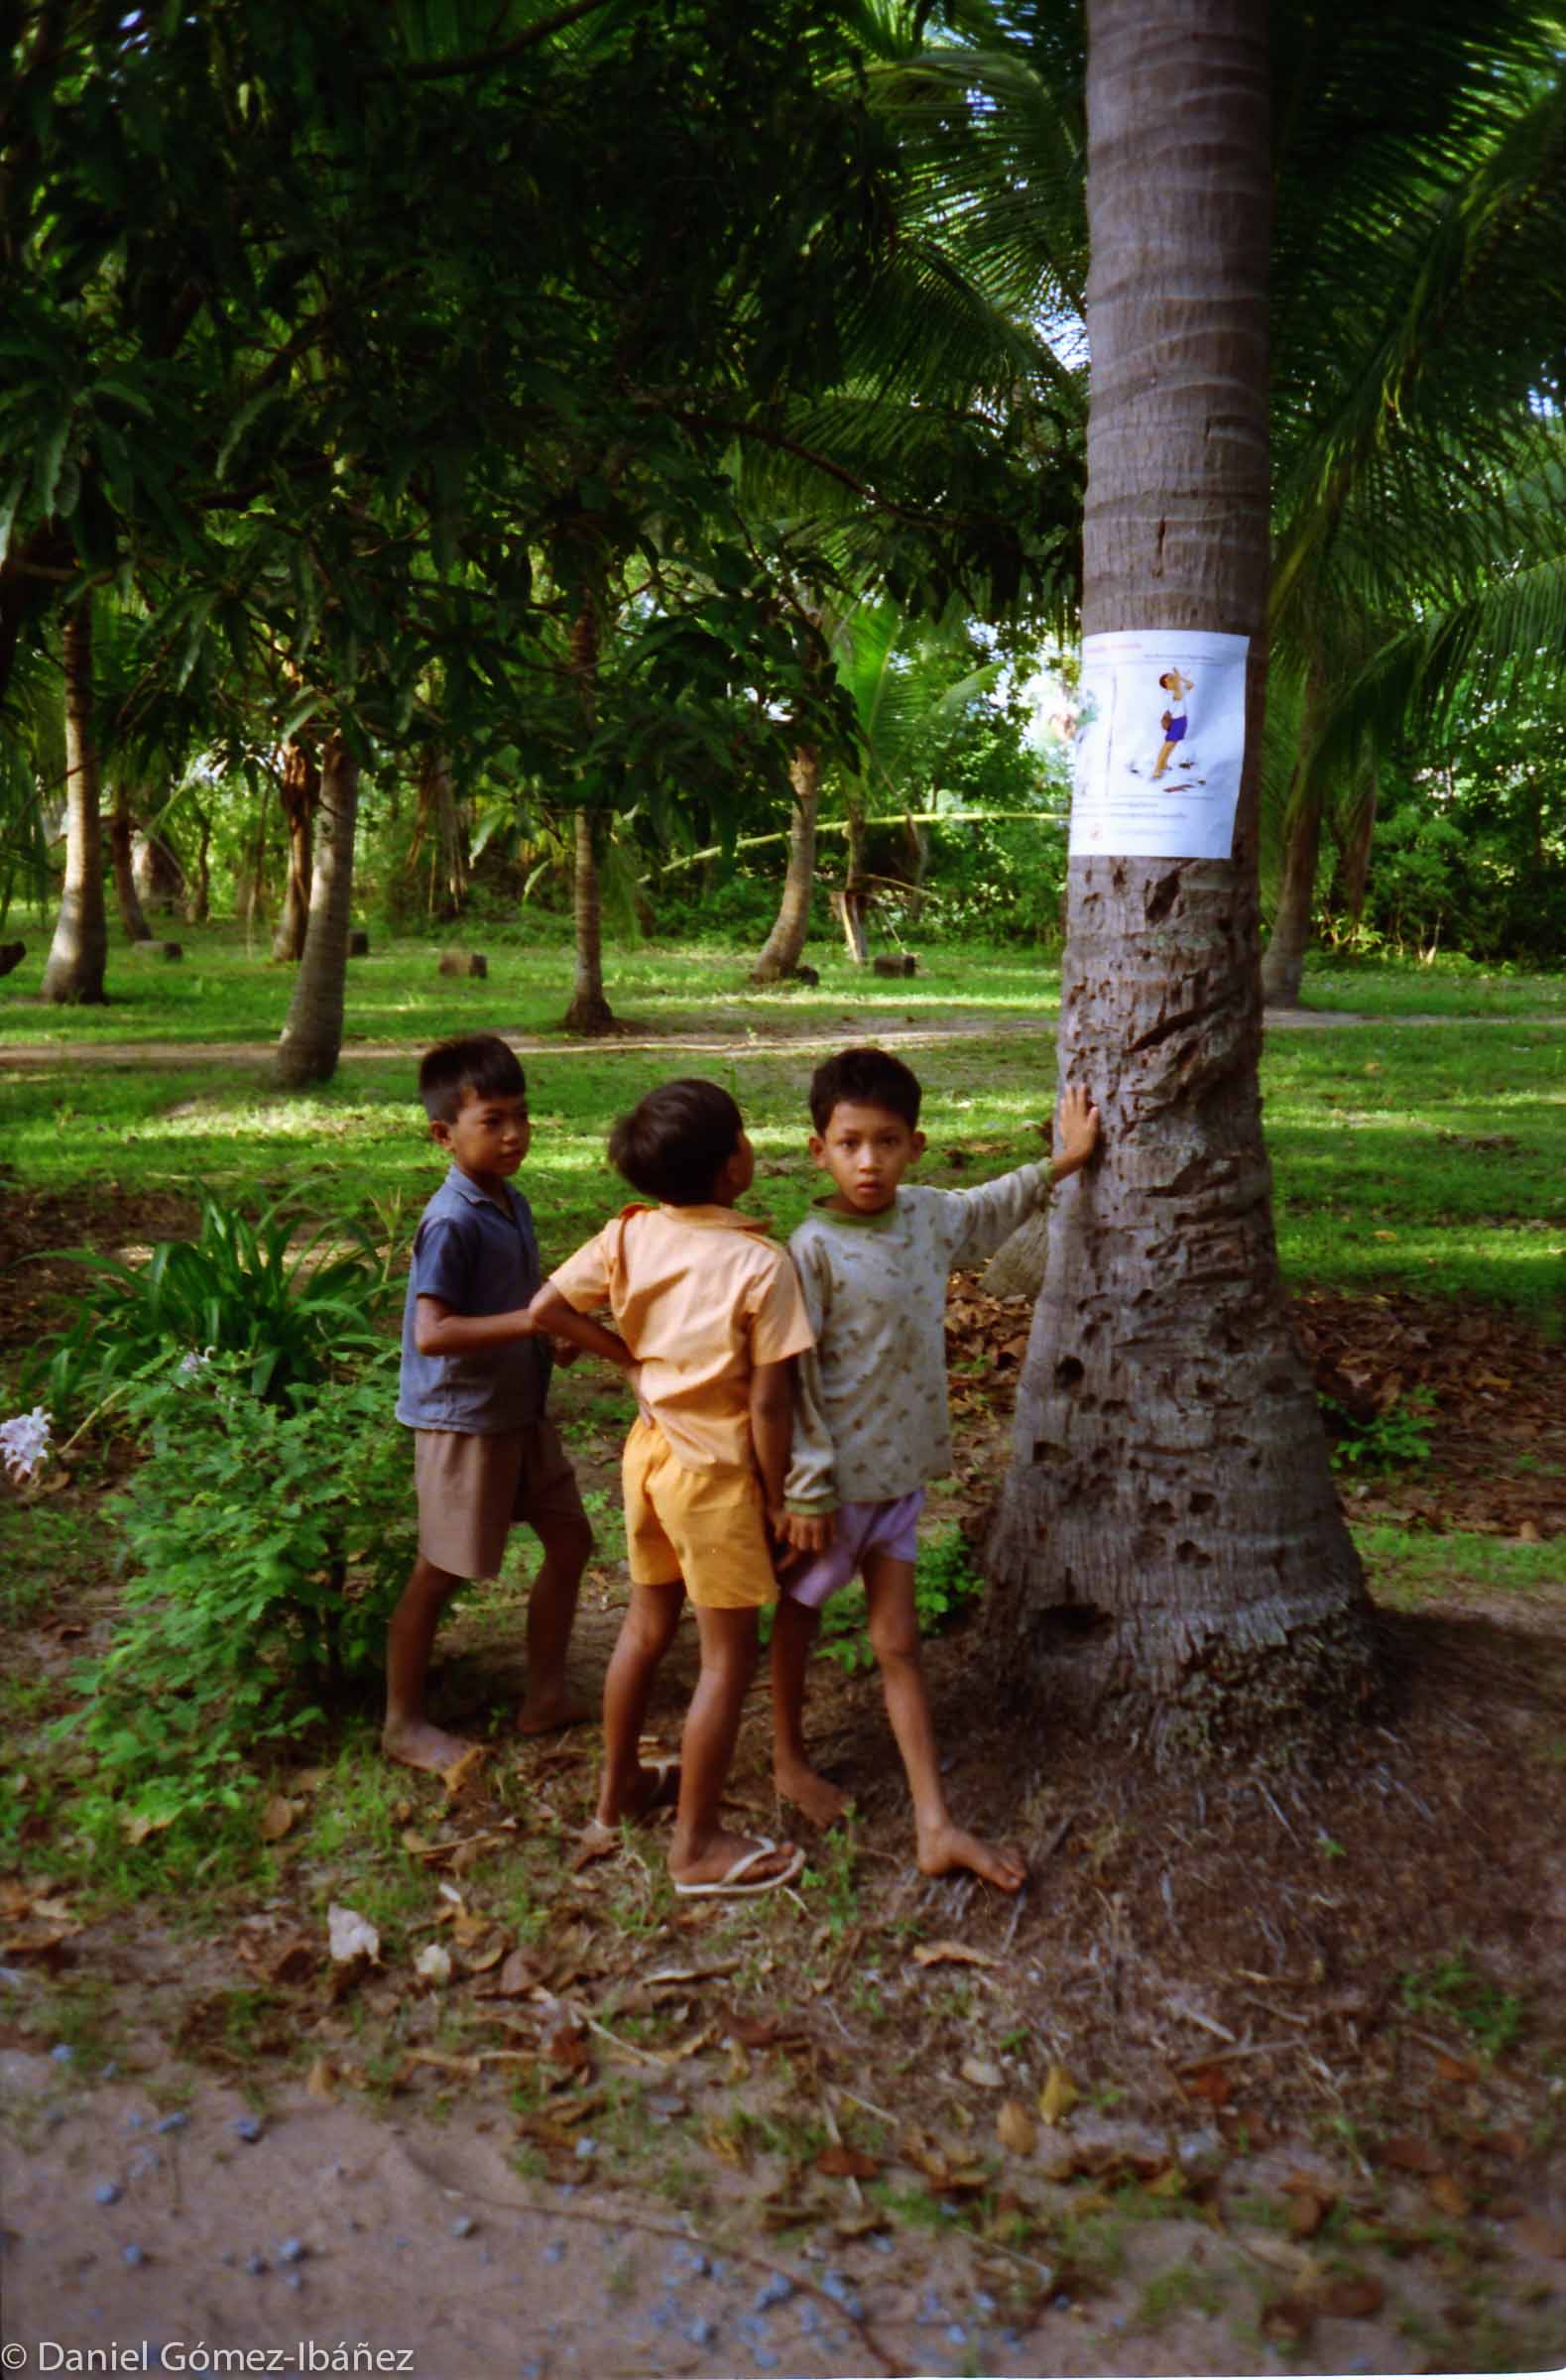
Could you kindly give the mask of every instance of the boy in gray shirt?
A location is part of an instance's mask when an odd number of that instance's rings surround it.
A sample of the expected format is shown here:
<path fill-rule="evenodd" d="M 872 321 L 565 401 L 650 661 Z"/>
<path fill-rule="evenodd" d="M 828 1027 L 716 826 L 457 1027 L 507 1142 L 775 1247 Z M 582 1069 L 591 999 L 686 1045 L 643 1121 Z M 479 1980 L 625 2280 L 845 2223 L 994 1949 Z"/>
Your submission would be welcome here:
<path fill-rule="evenodd" d="M 847 1049 L 817 1069 L 811 1082 L 811 1155 L 835 1185 L 788 1243 L 817 1344 L 796 1362 L 793 1449 L 785 1488 L 785 1532 L 796 1559 L 783 1571 L 773 1641 L 775 1778 L 779 1792 L 821 1826 L 842 1816 L 845 1798 L 809 1765 L 802 1734 L 804 1677 L 824 1602 L 860 1572 L 865 1577 L 871 1637 L 914 1807 L 918 1863 L 930 1875 L 966 1867 L 1004 1890 L 1017 1891 L 1026 1872 L 1017 1852 L 992 1845 L 956 1826 L 945 1803 L 920 1656 L 913 1586 L 916 1527 L 925 1480 L 949 1473 L 952 1461 L 944 1355 L 944 1318 L 949 1271 L 997 1250 L 1059 1179 L 1085 1165 L 1098 1141 L 1099 1116 L 1082 1090 L 1066 1091 L 1057 1117 L 1062 1153 L 965 1193 L 899 1185 L 925 1144 L 917 1127 L 921 1087 L 909 1068 L 884 1050 Z"/>

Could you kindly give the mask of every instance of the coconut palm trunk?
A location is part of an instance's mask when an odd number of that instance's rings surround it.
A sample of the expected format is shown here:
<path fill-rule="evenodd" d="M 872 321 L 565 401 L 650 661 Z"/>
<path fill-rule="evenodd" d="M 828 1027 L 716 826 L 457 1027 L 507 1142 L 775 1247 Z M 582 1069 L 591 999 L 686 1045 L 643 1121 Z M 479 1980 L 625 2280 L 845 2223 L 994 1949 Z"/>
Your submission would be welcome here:
<path fill-rule="evenodd" d="M 303 951 L 275 1065 L 276 1080 L 285 1088 L 299 1088 L 328 1080 L 334 1071 L 342 1040 L 360 764 L 335 731 L 323 747 L 309 908 Z"/>
<path fill-rule="evenodd" d="M 750 980 L 761 985 L 790 976 L 798 964 L 807 937 L 815 869 L 816 827 L 820 787 L 820 757 L 818 747 L 801 745 L 790 760 L 789 774 L 794 799 L 789 831 L 787 864 L 779 914 L 759 956 Z"/>
<path fill-rule="evenodd" d="M 575 951 L 573 996 L 563 1019 L 564 1029 L 592 1035 L 610 1030 L 616 1022 L 604 991 L 602 967 L 602 907 L 595 814 L 584 807 L 575 812 L 572 891 Z M 590 734 L 594 718 L 594 682 L 598 654 L 598 618 L 591 599 L 584 602 L 573 627 L 569 667 L 576 679 L 586 731 Z"/>
<path fill-rule="evenodd" d="M 65 724 L 66 860 L 64 877 L 55 933 L 41 988 L 43 999 L 61 1005 L 99 1005 L 106 999 L 107 926 L 104 893 L 99 765 L 92 716 L 93 670 L 90 597 L 79 602 L 65 617 L 62 635 Z"/>
<path fill-rule="evenodd" d="M 303 955 L 308 920 L 312 878 L 314 822 L 320 799 L 320 772 L 310 748 L 296 737 L 285 746 L 278 787 L 288 832 L 288 872 L 284 896 L 273 938 L 272 957 L 277 962 L 298 962 Z"/>
<path fill-rule="evenodd" d="M 1367 771 L 1359 788 L 1338 871 L 1337 892 L 1342 905 L 1355 929 L 1362 923 L 1368 891 L 1373 840 L 1378 808 L 1379 785 L 1374 768 Z"/>
<path fill-rule="evenodd" d="M 133 847 L 137 826 L 128 786 L 122 778 L 116 785 L 114 805 L 109 819 L 109 836 L 112 870 L 121 925 L 128 941 L 141 942 L 152 938 L 135 878 Z"/>
<path fill-rule="evenodd" d="M 1071 1699 L 1169 1757 L 1227 1738 L 1279 1737 L 1359 1699 L 1370 1675 L 1366 1601 L 1357 1557 L 1339 1512 L 1310 1379 L 1289 1328 L 1275 1253 L 1260 1115 L 1257 826 L 1267 572 L 1267 65 L 1265 13 L 1241 0 L 1088 0 L 1091 411 L 1085 539 L 1084 631 L 1204 629 L 1250 636 L 1246 769 L 1231 860 L 1073 858 L 1060 1025 L 1060 1079 L 1088 1085 L 1105 1117 L 1103 1155 L 1051 1205 L 1047 1266 L 1019 1396 L 1015 1449 L 990 1545 L 996 1636 L 1009 1674 Z"/>
<path fill-rule="evenodd" d="M 1322 829 L 1322 805 L 1319 793 L 1313 791 L 1296 800 L 1290 810 L 1273 923 L 1262 964 L 1262 980 L 1265 1003 L 1267 1007 L 1289 1008 L 1298 1007 L 1304 963 L 1311 939 L 1315 885 Z"/>

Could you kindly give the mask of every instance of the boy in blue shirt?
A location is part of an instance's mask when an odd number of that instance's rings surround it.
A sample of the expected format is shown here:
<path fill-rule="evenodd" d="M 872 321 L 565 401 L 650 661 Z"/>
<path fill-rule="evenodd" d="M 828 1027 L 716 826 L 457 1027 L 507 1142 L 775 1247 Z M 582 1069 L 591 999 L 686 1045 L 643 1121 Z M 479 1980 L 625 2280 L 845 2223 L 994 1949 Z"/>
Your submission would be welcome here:
<path fill-rule="evenodd" d="M 498 1575 L 511 1522 L 525 1519 L 539 1537 L 544 1556 L 530 1593 L 527 1635 L 528 1687 L 516 1723 L 524 1733 L 544 1732 L 590 1715 L 568 1692 L 565 1663 L 580 1578 L 594 1543 L 570 1463 L 544 1411 L 551 1353 L 526 1311 L 542 1279 L 531 1209 L 510 1181 L 529 1149 L 531 1130 L 524 1074 L 511 1047 L 496 1035 L 479 1035 L 438 1043 L 422 1060 L 418 1082 L 432 1136 L 452 1157 L 450 1172 L 426 1206 L 416 1237 L 404 1320 L 398 1419 L 415 1431 L 420 1557 L 389 1622 L 383 1750 L 393 1759 L 425 1771 L 448 1771 L 477 1748 L 431 1724 L 423 1696 L 434 1635 L 445 1605 L 464 1579 Z"/>

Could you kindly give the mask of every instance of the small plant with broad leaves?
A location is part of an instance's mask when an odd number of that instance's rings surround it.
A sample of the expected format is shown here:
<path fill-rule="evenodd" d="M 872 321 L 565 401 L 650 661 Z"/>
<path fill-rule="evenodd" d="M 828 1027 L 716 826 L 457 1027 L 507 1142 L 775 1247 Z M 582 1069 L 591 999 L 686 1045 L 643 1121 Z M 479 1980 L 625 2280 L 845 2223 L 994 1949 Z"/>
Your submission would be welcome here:
<path fill-rule="evenodd" d="M 121 1394 L 137 1376 L 160 1370 L 171 1351 L 197 1361 L 212 1355 L 237 1357 L 254 1395 L 284 1406 L 295 1385 L 318 1381 L 343 1356 L 363 1354 L 379 1343 L 375 1326 L 393 1294 L 389 1256 L 360 1226 L 305 1218 L 301 1189 L 271 1205 L 254 1221 L 203 1192 L 195 1238 L 161 1242 L 142 1264 L 84 1250 L 50 1251 L 82 1265 L 89 1276 L 68 1331 L 26 1370 L 23 1387 L 42 1390 L 54 1413 L 72 1416 Z"/>
<path fill-rule="evenodd" d="M 417 1539 L 406 1431 L 394 1419 L 397 1350 L 387 1347 L 351 1376 L 293 1383 L 282 1400 L 253 1393 L 254 1362 L 245 1354 L 216 1355 L 192 1373 L 176 1365 L 127 1384 L 126 1414 L 148 1451 L 113 1507 L 131 1569 L 110 1649 L 82 1674 L 88 1700 L 67 1726 L 80 1731 L 95 1760 L 94 1808 L 99 1819 L 145 1833 L 241 1804 L 254 1789 L 253 1762 L 320 1718 L 378 1672 L 387 1620 L 413 1560 Z"/>
<path fill-rule="evenodd" d="M 984 1583 L 976 1567 L 971 1546 L 960 1526 L 950 1523 L 919 1547 L 913 1586 L 920 1637 L 935 1636 L 954 1624 L 965 1608 L 982 1595 Z M 847 1673 L 854 1674 L 872 1668 L 875 1658 L 869 1630 L 867 1602 L 863 1586 L 857 1582 L 829 1601 L 822 1613 L 817 1649 Z"/>
<path fill-rule="evenodd" d="M 1362 1422 L 1328 1396 L 1321 1399 L 1330 1430 L 1335 1434 L 1330 1457 L 1335 1469 L 1354 1467 L 1363 1472 L 1386 1472 L 1429 1460 L 1432 1444 L 1429 1428 L 1435 1405 L 1433 1392 L 1418 1386 L 1397 1399 L 1367 1422 Z"/>

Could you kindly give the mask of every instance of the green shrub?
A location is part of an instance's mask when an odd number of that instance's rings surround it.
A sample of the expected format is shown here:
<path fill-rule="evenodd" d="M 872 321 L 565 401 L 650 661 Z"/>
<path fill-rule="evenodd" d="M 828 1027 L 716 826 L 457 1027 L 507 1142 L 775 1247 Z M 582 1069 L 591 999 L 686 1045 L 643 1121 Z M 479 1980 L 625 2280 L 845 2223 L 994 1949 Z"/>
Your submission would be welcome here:
<path fill-rule="evenodd" d="M 81 1676 L 89 1700 L 75 1721 L 96 1758 L 98 1792 L 120 1815 L 160 1826 L 246 1799 L 256 1756 L 299 1732 L 380 1668 L 386 1623 L 415 1556 L 417 1529 L 407 1432 L 394 1420 L 397 1351 L 389 1348 L 354 1376 L 292 1386 L 286 1405 L 252 1394 L 245 1359 L 214 1357 L 183 1377 L 177 1367 L 130 1386 L 126 1406 L 148 1454 L 110 1510 L 122 1534 L 131 1572 L 110 1650 Z"/>
<path fill-rule="evenodd" d="M 919 1547 L 915 1566 L 914 1599 L 921 1638 L 937 1635 L 954 1624 L 965 1606 L 982 1596 L 984 1584 L 963 1529 L 949 1523 Z M 850 1675 L 871 1668 L 875 1658 L 870 1636 L 867 1600 L 863 1584 L 857 1581 L 829 1601 L 822 1613 L 817 1649 Z M 764 1619 L 764 1636 L 770 1635 L 770 1613 Z"/>
<path fill-rule="evenodd" d="M 24 1394 L 40 1391 L 61 1416 L 98 1402 L 178 1350 L 189 1359 L 215 1353 L 240 1357 L 253 1394 L 281 1404 L 298 1384 L 314 1382 L 346 1352 L 367 1350 L 379 1344 L 374 1325 L 393 1292 L 387 1260 L 364 1230 L 339 1220 L 304 1223 L 298 1191 L 266 1209 L 254 1222 L 203 1192 L 195 1240 L 160 1242 L 145 1264 L 131 1264 L 87 1250 L 65 1251 L 93 1277 L 79 1296 L 76 1320 L 50 1354 L 40 1356 L 24 1374 Z M 351 1252 L 330 1255 L 328 1247 L 348 1239 Z"/>

